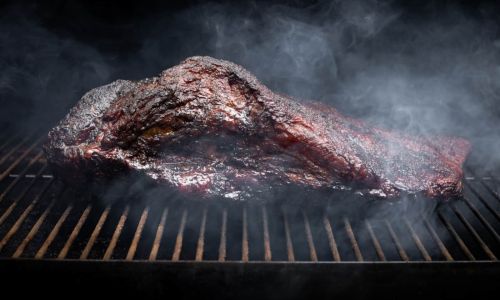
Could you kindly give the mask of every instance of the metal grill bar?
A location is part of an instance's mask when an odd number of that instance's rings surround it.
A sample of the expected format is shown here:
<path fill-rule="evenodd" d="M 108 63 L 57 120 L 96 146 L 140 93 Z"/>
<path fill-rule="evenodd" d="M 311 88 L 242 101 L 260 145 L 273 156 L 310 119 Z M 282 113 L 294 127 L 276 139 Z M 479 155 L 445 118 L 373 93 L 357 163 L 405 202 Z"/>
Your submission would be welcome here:
<path fill-rule="evenodd" d="M 405 216 L 404 221 L 405 223 L 410 232 L 413 239 L 418 249 L 426 261 L 432 261 L 432 259 L 429 254 L 425 248 L 425 247 L 413 228 L 413 227 L 406 217 Z"/>
<path fill-rule="evenodd" d="M 206 206 L 205 206 L 203 210 L 201 223 L 200 224 L 199 237 L 197 243 L 195 259 L 197 261 L 203 261 L 203 257 L 205 238 L 206 223 L 207 217 L 207 212 L 208 210 Z"/>
<path fill-rule="evenodd" d="M 264 260 L 267 261 L 271 261 L 272 257 L 272 256 L 269 231 L 267 210 L 265 206 L 262 206 L 262 213 L 263 227 L 264 247 Z"/>
<path fill-rule="evenodd" d="M 452 225 L 445 217 L 441 212 L 437 212 L 440 219 L 445 225 L 449 232 L 451 233 L 455 240 L 459 245 L 464 254 L 469 258 L 467 259 L 474 261 L 476 260 L 474 256 L 466 245 L 462 239 L 458 234 L 455 229 Z"/>
<path fill-rule="evenodd" d="M 492 189 L 491 188 L 489 185 L 482 181 L 481 182 L 481 183 L 493 196 L 496 200 L 500 202 L 500 196 L 497 192 Z M 495 181 L 499 181 L 497 180 L 495 179 Z"/>
<path fill-rule="evenodd" d="M 26 208 L 7 233 L 2 239 L 0 242 L 0 252 L 3 248 L 12 237 L 19 229 L 21 225 L 29 214 L 30 214 L 33 209 L 38 202 L 45 193 L 50 185 L 52 184 L 53 180 L 50 180 L 44 187 L 42 190 L 33 200 Z"/>
<path fill-rule="evenodd" d="M 295 261 L 295 257 L 294 252 L 292 240 L 290 232 L 290 227 L 286 211 L 283 207 L 282 212 L 284 224 L 285 234 L 286 240 L 286 244 L 288 261 L 292 262 Z"/>
<path fill-rule="evenodd" d="M 88 205 L 83 212 L 76 225 L 70 235 L 70 236 L 61 250 L 58 256 L 58 259 L 62 259 L 66 258 L 67 255 L 69 250 L 84 224 L 87 219 L 92 207 L 91 205 Z"/>
<path fill-rule="evenodd" d="M 325 214 L 323 217 L 323 222 L 325 230 L 327 234 L 327 237 L 332 256 L 335 261 L 341 261 L 341 257 L 338 249 L 336 241 L 334 236 L 332 227 L 330 222 Z"/>
<path fill-rule="evenodd" d="M 178 233 L 176 239 L 174 250 L 172 257 L 172 261 L 177 261 L 179 260 L 182 248 L 183 238 L 185 226 L 187 218 L 187 209 L 184 209 L 183 213 L 182 214 L 181 220 Z"/>
<path fill-rule="evenodd" d="M 35 258 L 39 259 L 43 258 L 48 249 L 58 234 L 63 224 L 73 208 L 73 204 L 70 204 L 65 210 L 61 216 L 58 220 L 56 224 L 53 228 L 49 235 L 36 254 Z"/>
<path fill-rule="evenodd" d="M 132 260 L 136 252 L 138 245 L 139 241 L 141 237 L 144 226 L 148 217 L 149 212 L 149 208 L 147 206 L 143 211 L 143 212 L 140 219 L 135 233 L 128 252 L 126 258 L 126 260 Z M 185 218 L 183 218 L 183 219 L 185 223 Z M 182 240 L 181 243 L 182 245 Z M 179 252 L 180 254 L 180 249 Z"/>
<path fill-rule="evenodd" d="M 0 202 L 2 202 L 4 198 L 13 188 L 20 180 L 22 177 L 23 176 L 18 176 L 20 177 L 15 178 L 3 191 L 0 195 Z M 35 163 L 41 157 L 43 153 L 41 152 L 36 156 L 35 156 L 21 172 L 21 174 L 25 174 Z M 45 163 L 42 167 L 43 171 L 44 170 L 46 166 Z M 0 181 L 2 180 L 1 178 Z"/>
<path fill-rule="evenodd" d="M 489 231 L 495 238 L 498 241 L 496 242 L 500 242 L 500 237 L 499 235 L 492 226 L 479 211 L 466 197 L 463 198 L 469 208 L 476 216 L 481 222 Z"/>
<path fill-rule="evenodd" d="M 56 201 L 56 198 L 54 198 L 49 205 L 38 219 L 28 234 L 17 248 L 12 257 L 17 258 L 21 256 L 24 250 L 28 244 L 33 238 L 37 233 L 42 224 L 45 220 L 45 219 L 53 207 Z"/>
<path fill-rule="evenodd" d="M 318 261 L 318 259 L 315 246 L 314 244 L 314 240 L 312 234 L 311 228 L 307 214 L 304 210 L 303 212 L 303 217 L 305 226 L 305 230 L 307 241 L 308 246 L 310 254 L 310 260 L 314 262 Z"/>
<path fill-rule="evenodd" d="M 1 173 L 0 174 L 0 181 L 7 177 L 12 170 L 28 155 L 30 152 L 36 148 L 42 139 L 40 138 L 27 149 L 5 170 Z M 6 156 L 2 159 L 5 159 L 9 156 Z M 40 156 L 42 152 L 40 149 Z M 0 162 L 0 163 L 0 164 L 4 162 Z"/>
<path fill-rule="evenodd" d="M 248 234 L 247 207 L 243 205 L 242 220 L 242 255 L 241 260 L 245 262 L 248 262 L 249 258 L 249 253 Z"/>
<path fill-rule="evenodd" d="M 18 175 L 20 174 L 9 174 L 8 177 L 11 178 L 23 177 L 26 178 L 35 178 L 36 175 L 34 174 L 26 174 L 23 176 Z M 50 179 L 54 177 L 53 175 L 47 174 L 41 174 L 40 177 L 46 179 Z"/>
<path fill-rule="evenodd" d="M 385 224 L 388 231 L 394 243 L 395 244 L 400 257 L 403 261 L 408 261 L 410 260 L 406 252 L 402 246 L 399 240 L 399 239 L 394 231 L 391 224 L 390 225 L 389 221 L 385 220 Z"/>
<path fill-rule="evenodd" d="M 0 226 L 4 222 L 18 204 L 26 195 L 31 189 L 34 185 L 36 180 L 40 178 L 40 174 L 45 171 L 46 165 L 44 165 L 39 171 L 33 179 L 28 183 L 23 191 L 16 198 L 0 217 Z M 48 181 L 51 183 L 53 180 Z M 0 201 L 1 203 L 1 199 L 0 197 Z"/>
<path fill-rule="evenodd" d="M 27 136 L 15 146 L 11 148 L 9 152 L 3 155 L 1 159 L 0 157 L 0 165 L 4 163 L 9 157 L 19 149 L 27 142 L 31 139 L 31 136 Z"/>
<path fill-rule="evenodd" d="M 479 181 L 494 197 L 497 201 L 500 201 L 500 195 L 498 195 L 498 193 L 491 189 L 489 185 L 484 182 L 485 179 L 486 181 L 486 178 L 482 178 L 484 179 Z M 497 176 L 492 175 L 489 171 L 487 174 L 488 176 L 487 180 L 493 180 L 499 183 Z M 466 187 L 467 185 L 476 196 L 481 195 L 467 182 L 466 183 Z M 469 168 L 467 167 L 465 167 L 466 171 L 476 177 L 475 172 Z M 480 201 L 482 201 L 481 198 Z"/>
<path fill-rule="evenodd" d="M 365 223 L 371 238 L 378 257 L 379 257 L 379 260 L 384 261 L 386 261 L 386 258 L 379 241 L 376 236 L 370 223 L 367 219 L 365 222 Z"/>
<path fill-rule="evenodd" d="M 222 221 L 220 239 L 219 252 L 218 261 L 221 262 L 225 261 L 226 257 L 226 241 L 227 221 L 227 210 L 225 207 L 223 210 L 222 217 Z"/>
<path fill-rule="evenodd" d="M 166 219 L 167 221 L 168 211 L 169 211 L 168 207 L 165 207 L 162 213 L 162 214 L 156 233 L 152 248 L 150 253 L 149 260 L 154 261 L 152 260 L 156 260 L 158 253 L 160 247 L 161 239 L 163 235 Z"/>
<path fill-rule="evenodd" d="M 471 233 L 480 245 L 483 250 L 491 260 L 497 260 L 496 256 L 493 253 L 476 231 L 463 215 L 455 206 L 456 205 L 452 205 L 452 208 L 455 213 L 462 222 Z"/>
<path fill-rule="evenodd" d="M 470 189 L 472 192 L 489 211 L 495 216 L 498 221 L 500 221 L 500 213 L 493 208 L 470 184 L 467 184 Z"/>
<path fill-rule="evenodd" d="M 431 234 L 431 235 L 438 246 L 441 252 L 447 261 L 452 261 L 454 260 L 452 256 L 432 226 L 426 217 L 423 217 L 424 221 L 425 224 L 428 230 Z"/>
<path fill-rule="evenodd" d="M 129 205 L 127 205 L 124 210 L 119 220 L 112 237 L 110 242 L 103 257 L 103 260 L 108 260 L 112 257 L 114 249 L 115 249 L 116 245 L 121 234 L 125 223 L 128 217 L 128 214 L 130 209 Z"/>
<path fill-rule="evenodd" d="M 480 181 L 481 185 L 485 187 L 488 191 L 496 200 L 500 202 L 500 195 L 495 191 L 491 189 L 491 187 L 482 180 Z M 497 176 L 492 175 L 489 171 L 487 174 L 489 180 L 492 180 L 497 182 L 497 184 L 500 183 Z M 467 183 L 467 185 L 476 196 L 481 196 L 471 185 Z M 474 175 L 474 173 L 470 168 L 466 168 L 467 172 Z M 492 213 L 498 218 L 499 217 L 497 212 L 493 209 Z M 490 206 L 487 206 L 488 210 L 492 211 Z M 484 204 L 483 200 L 482 198 L 478 200 L 480 201 Z"/>
<path fill-rule="evenodd" d="M 10 146 L 18 137 L 17 135 L 11 135 L 0 147 L 0 153 L 6 148 Z"/>
<path fill-rule="evenodd" d="M 109 214 L 109 212 L 111 207 L 109 204 L 102 213 L 90 237 L 84 249 L 81 254 L 80 259 L 87 259 L 94 244 L 101 231 L 102 228 Z"/>
<path fill-rule="evenodd" d="M 348 219 L 346 218 L 344 218 L 344 223 L 345 229 L 349 238 L 353 250 L 356 257 L 357 261 L 363 261 L 364 259 L 363 257 L 357 241 L 354 234 L 352 227 Z"/>

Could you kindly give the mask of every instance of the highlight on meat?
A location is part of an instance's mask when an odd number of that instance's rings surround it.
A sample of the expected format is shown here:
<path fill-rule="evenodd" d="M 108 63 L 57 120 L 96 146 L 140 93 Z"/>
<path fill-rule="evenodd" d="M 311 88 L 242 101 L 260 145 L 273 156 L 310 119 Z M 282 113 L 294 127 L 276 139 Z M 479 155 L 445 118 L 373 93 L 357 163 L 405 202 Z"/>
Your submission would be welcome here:
<path fill-rule="evenodd" d="M 461 195 L 462 190 L 463 164 L 471 147 L 463 138 L 448 137 L 418 137 L 374 127 L 362 121 L 345 116 L 326 104 L 300 101 L 272 92 L 247 71 L 238 65 L 209 57 L 191 57 L 155 77 L 138 81 L 118 80 L 112 83 L 89 91 L 57 126 L 50 131 L 45 153 L 55 172 L 70 183 L 97 178 L 106 179 L 130 172 L 142 174 L 153 180 L 182 192 L 192 193 L 202 198 L 225 198 L 245 200 L 273 190 L 291 186 L 312 190 L 348 189 L 385 198 L 399 197 L 402 193 L 422 194 L 429 197 L 447 198 Z"/>

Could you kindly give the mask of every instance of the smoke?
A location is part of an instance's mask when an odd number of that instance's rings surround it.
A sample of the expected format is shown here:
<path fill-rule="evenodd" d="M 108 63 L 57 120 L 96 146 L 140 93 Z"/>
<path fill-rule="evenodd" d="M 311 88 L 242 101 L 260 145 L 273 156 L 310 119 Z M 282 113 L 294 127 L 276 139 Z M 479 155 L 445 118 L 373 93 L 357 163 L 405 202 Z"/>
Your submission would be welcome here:
<path fill-rule="evenodd" d="M 47 128 L 46 122 L 53 124 L 62 111 L 68 111 L 82 93 L 88 89 L 106 82 L 110 80 L 111 67 L 103 61 L 103 57 L 92 47 L 71 39 L 61 37 L 29 19 L 16 8 L 3 13 L 0 22 L 0 66 L 2 70 L 0 74 L 0 98 L 2 110 L 0 116 L 3 121 L 11 122 L 15 125 L 30 129 L 39 128 Z"/>
<path fill-rule="evenodd" d="M 302 99 L 313 99 L 333 105 L 345 114 L 361 118 L 378 126 L 423 134 L 437 134 L 463 136 L 472 142 L 481 167 L 486 170 L 498 167 L 500 159 L 497 149 L 500 145 L 500 31 L 497 7 L 486 3 L 468 7 L 441 1 L 403 5 L 390 1 L 322 1 L 305 4 L 271 4 L 257 1 L 239 5 L 222 2 L 199 4 L 174 10 L 151 9 L 117 27 L 111 20 L 108 24 L 82 4 L 52 10 L 34 5 L 11 5 L 2 11 L 0 22 L 0 92 L 2 119 L 25 128 L 37 128 L 54 124 L 89 89 L 117 79 L 136 79 L 153 76 L 191 55 L 207 55 L 236 62 L 249 70 L 274 91 Z M 413 208 L 393 208 L 390 218 L 401 212 L 411 212 Z M 377 219 L 388 212 L 384 209 L 374 212 L 370 218 Z M 70 19 L 80 12 L 85 17 Z"/>
<path fill-rule="evenodd" d="M 55 8 L 24 4 L 13 4 L 4 9 L 0 23 L 0 98 L 2 102 L 2 119 L 28 127 L 39 127 L 40 123 L 53 124 L 64 115 L 86 90 L 120 78 L 135 79 L 153 76 L 191 55 L 208 55 L 233 61 L 246 67 L 273 90 L 302 99 L 311 99 L 330 103 L 346 114 L 361 118 L 380 126 L 413 132 L 464 136 L 472 141 L 487 167 L 500 160 L 490 149 L 499 146 L 499 141 L 500 53 L 499 24 L 495 17 L 498 7 L 487 4 L 467 7 L 440 1 L 403 6 L 391 1 L 321 1 L 304 4 L 268 4 L 253 2 L 238 5 L 222 2 L 199 4 L 174 10 L 162 9 L 137 12 L 138 16 L 116 25 L 109 15 L 100 16 L 82 3 L 66 6 L 60 12 Z"/>
<path fill-rule="evenodd" d="M 464 9 L 450 5 L 443 5 L 435 8 L 440 11 L 437 15 L 411 19 L 408 11 L 386 1 L 339 1 L 331 3 L 321 3 L 304 8 L 295 8 L 279 5 L 263 8 L 259 6 L 231 7 L 224 5 L 208 5 L 186 12 L 186 18 L 196 20 L 212 37 L 212 55 L 239 63 L 248 68 L 274 90 L 302 99 L 313 99 L 330 103 L 347 114 L 356 116 L 383 127 L 426 134 L 459 135 L 483 143 L 476 149 L 487 149 L 497 143 L 500 126 L 498 105 L 500 92 L 499 73 L 500 61 L 498 25 L 485 15 L 486 9 L 480 11 L 480 18 L 470 16 Z M 481 157 L 488 157 L 488 150 L 480 153 Z M 496 161 L 499 157 L 490 157 Z"/>

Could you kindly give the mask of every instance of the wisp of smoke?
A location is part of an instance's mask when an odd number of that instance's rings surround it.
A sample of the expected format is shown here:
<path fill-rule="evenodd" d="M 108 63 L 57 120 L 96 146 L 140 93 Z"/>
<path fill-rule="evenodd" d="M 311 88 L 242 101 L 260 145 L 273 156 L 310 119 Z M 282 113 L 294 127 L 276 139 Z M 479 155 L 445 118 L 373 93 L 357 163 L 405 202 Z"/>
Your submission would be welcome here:
<path fill-rule="evenodd" d="M 119 49 L 127 54 L 99 50 L 97 46 L 57 32 L 37 21 L 32 8 L 14 6 L 3 11 L 0 23 L 0 92 L 2 119 L 33 128 L 44 122 L 53 123 L 64 115 L 86 90 L 119 78 L 141 78 L 151 76 L 191 55 L 207 55 L 236 62 L 248 69 L 273 90 L 301 99 L 313 99 L 333 105 L 345 114 L 361 118 L 379 126 L 426 135 L 458 135 L 471 140 L 475 155 L 481 158 L 481 168 L 494 168 L 500 161 L 498 149 L 500 145 L 500 43 L 498 19 L 485 6 L 475 15 L 456 5 L 431 3 L 420 16 L 411 13 L 412 7 L 406 8 L 389 1 L 321 1 L 308 5 L 265 4 L 261 2 L 239 5 L 228 3 L 201 4 L 174 12 L 152 12 L 145 18 L 136 20 L 135 31 L 129 36 L 140 46 L 131 50 Z M 391 214 L 398 215 L 402 210 L 395 208 Z"/>

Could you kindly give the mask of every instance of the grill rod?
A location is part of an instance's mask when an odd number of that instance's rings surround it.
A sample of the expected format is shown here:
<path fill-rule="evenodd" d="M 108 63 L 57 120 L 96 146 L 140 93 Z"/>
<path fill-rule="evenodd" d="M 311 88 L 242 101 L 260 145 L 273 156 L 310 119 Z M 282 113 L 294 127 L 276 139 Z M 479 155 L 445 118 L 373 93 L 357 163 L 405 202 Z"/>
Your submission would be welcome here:
<path fill-rule="evenodd" d="M 386 258 L 379 241 L 374 232 L 371 223 L 367 220 L 366 219 L 365 224 L 366 226 L 370 235 L 372 242 L 376 251 L 378 257 L 380 261 L 386 261 Z"/>
<path fill-rule="evenodd" d="M 432 261 L 432 259 L 429 254 L 425 247 L 413 228 L 413 227 L 406 217 L 404 217 L 404 222 L 410 232 L 413 239 L 417 247 L 425 261 Z"/>
<path fill-rule="evenodd" d="M 458 209 L 457 209 L 455 205 L 451 205 L 452 209 L 458 217 L 466 227 L 480 245 L 483 250 L 486 254 L 491 260 L 496 261 L 497 259 L 496 257 L 490 249 L 484 242 L 483 240 L 477 232 Z"/>
<path fill-rule="evenodd" d="M 303 213 L 303 217 L 307 242 L 310 254 L 310 260 L 317 263 L 318 259 L 316 249 L 314 244 L 314 240 L 312 234 L 311 228 L 307 214 L 304 210 Z"/>
<path fill-rule="evenodd" d="M 45 193 L 52 184 L 55 181 L 51 180 L 48 180 L 50 181 L 46 182 L 41 191 L 39 194 L 37 194 L 33 200 L 23 212 L 6 234 L 2 239 L 0 242 L 0 252 L 3 248 L 12 237 L 19 229 L 26 218 L 44 195 Z"/>
<path fill-rule="evenodd" d="M 249 252 L 248 233 L 248 229 L 247 210 L 247 206 L 245 205 L 243 206 L 242 217 L 242 255 L 241 260 L 244 262 L 248 262 L 249 258 Z"/>
<path fill-rule="evenodd" d="M 36 259 L 40 259 L 43 258 L 48 249 L 58 234 L 63 224 L 72 210 L 74 205 L 70 204 L 65 210 L 61 216 L 45 241 L 37 252 L 35 256 Z"/>
<path fill-rule="evenodd" d="M 492 226 L 486 219 L 479 211 L 474 204 L 470 203 L 472 202 L 467 199 L 467 197 L 463 197 L 464 201 L 467 205 L 469 208 L 480 221 L 488 230 L 494 237 L 498 243 L 499 241 L 500 243 L 500 236 Z"/>
<path fill-rule="evenodd" d="M 325 230 L 327 234 L 327 237 L 332 256 L 335 262 L 336 261 L 341 261 L 341 257 L 338 248 L 334 235 L 332 227 L 330 222 L 326 214 L 323 217 L 323 222 Z"/>
<path fill-rule="evenodd" d="M 286 241 L 287 253 L 288 261 L 291 262 L 295 261 L 295 258 L 293 246 L 292 239 L 290 231 L 290 227 L 286 210 L 283 208 L 281 209 L 284 225 Z"/>
<path fill-rule="evenodd" d="M 39 170 L 36 175 L 36 176 L 31 179 L 29 183 L 25 186 L 24 190 L 19 194 L 9 206 L 0 217 L 0 225 L 3 224 L 3 223 L 12 212 L 17 205 L 18 205 L 20 201 L 24 199 L 27 194 L 33 187 L 38 179 L 40 179 L 40 175 L 43 173 L 46 168 L 46 165 L 43 165 Z"/>
<path fill-rule="evenodd" d="M 107 260 L 111 259 L 112 255 L 122 231 L 129 214 L 130 206 L 126 204 L 124 211 L 120 217 L 117 226 L 116 226 L 114 231 L 110 242 L 107 248 L 103 257 L 103 260 Z"/>
<path fill-rule="evenodd" d="M 0 202 L 2 202 L 5 197 L 17 184 L 17 183 L 24 177 L 20 176 L 14 179 L 3 191 L 0 195 Z M 37 156 L 35 156 L 21 172 L 20 174 L 24 175 L 24 174 L 30 170 L 30 169 L 37 161 L 42 155 L 43 153 L 40 151 Z M 45 163 L 42 167 L 43 171 L 44 169 L 45 171 L 46 165 Z M 41 175 L 41 172 L 38 172 L 37 175 Z"/>
<path fill-rule="evenodd" d="M 272 255 L 270 239 L 267 210 L 265 205 L 263 205 L 261 209 L 262 215 L 263 232 L 264 244 L 264 260 L 267 261 L 271 261 L 272 259 Z"/>
<path fill-rule="evenodd" d="M 149 208 L 147 206 L 143 211 L 142 213 L 133 238 L 126 257 L 126 260 L 133 260 L 135 254 L 142 234 L 143 229 L 148 217 L 149 212 Z"/>
<path fill-rule="evenodd" d="M 469 184 L 467 184 L 467 185 L 472 192 L 477 198 L 495 217 L 499 222 L 500 220 L 500 213 L 493 208 L 473 187 Z M 464 199 L 465 201 L 465 196 Z"/>
<path fill-rule="evenodd" d="M 441 252 L 447 261 L 452 261 L 454 260 L 452 256 L 433 227 L 425 216 L 421 216 L 427 228 L 434 240 L 437 244 Z"/>
<path fill-rule="evenodd" d="M 203 260 L 203 256 L 205 239 L 205 232 L 206 228 L 207 214 L 208 208 L 205 206 L 203 209 L 202 215 L 202 219 L 200 224 L 199 237 L 197 241 L 197 244 L 195 258 L 196 261 L 201 261 Z"/>
<path fill-rule="evenodd" d="M 42 138 L 39 138 L 14 161 L 8 168 L 1 173 L 0 174 L 0 181 L 1 181 L 8 176 L 11 171 L 33 150 L 37 147 L 37 145 L 41 142 Z M 0 159 L 0 166 L 6 158 L 10 156 L 7 155 Z M 39 152 L 42 153 L 41 149 Z"/>
<path fill-rule="evenodd" d="M 222 214 L 222 221 L 220 233 L 220 238 L 219 251 L 218 262 L 222 262 L 226 260 L 226 241 L 227 221 L 227 208 L 224 208 Z"/>
<path fill-rule="evenodd" d="M 160 221 L 155 235 L 155 239 L 154 239 L 152 248 L 150 253 L 149 260 L 152 261 L 156 260 L 160 246 L 165 226 L 166 221 L 168 216 L 169 208 L 167 207 L 169 206 L 165 207 L 162 213 Z"/>
<path fill-rule="evenodd" d="M 347 234 L 351 243 L 352 248 L 356 257 L 357 261 L 363 261 L 364 259 L 357 241 L 353 230 L 348 218 L 344 218 L 344 226 Z"/>
<path fill-rule="evenodd" d="M 406 252 L 402 246 L 394 230 L 388 220 L 385 220 L 385 224 L 388 231 L 396 247 L 399 254 L 399 255 L 403 261 L 408 261 L 410 260 Z"/>
<path fill-rule="evenodd" d="M 458 244 L 462 251 L 467 257 L 469 260 L 474 261 L 476 260 L 474 256 L 466 245 L 462 239 L 458 234 L 453 226 L 448 220 L 442 213 L 438 211 L 438 216 L 448 230 L 454 238 L 455 240 Z"/>
<path fill-rule="evenodd" d="M 18 138 L 18 135 L 10 135 L 8 139 L 0 146 L 0 153 L 6 148 L 10 146 L 12 143 L 13 142 Z"/>
<path fill-rule="evenodd" d="M 89 204 L 82 213 L 76 225 L 73 229 L 68 239 L 58 255 L 57 259 L 65 259 L 73 243 L 87 219 L 90 212 L 93 206 Z"/>
<path fill-rule="evenodd" d="M 110 205 L 108 204 L 102 213 L 90 237 L 87 243 L 80 256 L 80 259 L 84 260 L 87 259 L 94 244 L 109 214 L 110 209 Z"/>
<path fill-rule="evenodd" d="M 13 147 L 11 148 L 9 152 L 3 155 L 2 154 L 2 158 L 0 158 L 0 165 L 4 163 L 9 157 L 19 149 L 27 142 L 31 139 L 31 136 L 26 136 L 26 137 Z"/>
<path fill-rule="evenodd" d="M 35 224 L 34 224 L 29 232 L 18 247 L 12 256 L 13 258 L 17 258 L 21 256 L 27 246 L 31 241 L 38 231 L 45 220 L 47 216 L 52 209 L 56 202 L 57 198 L 55 197 L 46 208 L 42 214 L 37 220 Z"/>

